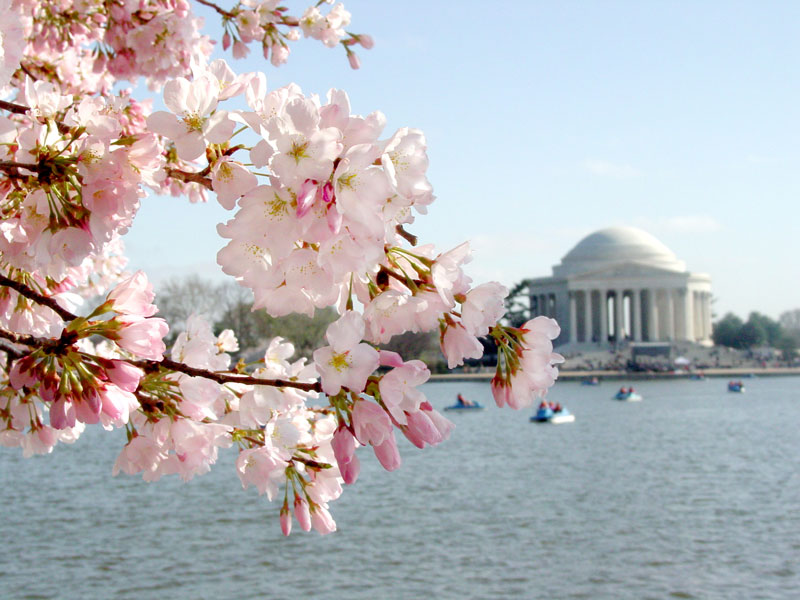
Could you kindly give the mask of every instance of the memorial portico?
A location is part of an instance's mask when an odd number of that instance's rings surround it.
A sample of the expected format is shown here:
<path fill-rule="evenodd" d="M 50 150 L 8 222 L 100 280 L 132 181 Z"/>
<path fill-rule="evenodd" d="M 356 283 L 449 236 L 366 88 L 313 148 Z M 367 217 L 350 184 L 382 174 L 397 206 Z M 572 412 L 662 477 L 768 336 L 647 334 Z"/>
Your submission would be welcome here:
<path fill-rule="evenodd" d="M 638 342 L 688 341 L 706 344 L 711 344 L 711 281 L 708 275 L 688 272 L 686 266 L 665 245 L 644 230 L 628 227 L 614 227 L 598 231 L 581 240 L 553 269 L 553 276 L 529 280 L 529 289 L 532 316 L 543 315 L 555 318 L 563 328 L 556 345 L 607 344 L 626 340 Z"/>

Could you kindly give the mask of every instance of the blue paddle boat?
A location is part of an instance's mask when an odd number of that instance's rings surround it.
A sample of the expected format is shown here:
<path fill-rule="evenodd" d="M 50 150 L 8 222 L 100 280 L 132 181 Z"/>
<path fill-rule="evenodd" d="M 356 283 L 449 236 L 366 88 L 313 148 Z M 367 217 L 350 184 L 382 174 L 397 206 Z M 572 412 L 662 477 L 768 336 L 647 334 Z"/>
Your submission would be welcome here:
<path fill-rule="evenodd" d="M 445 410 L 450 411 L 468 411 L 483 410 L 484 406 L 480 403 L 475 401 L 465 400 L 461 394 L 458 394 L 456 403 L 452 405 L 445 407 L 444 411 Z"/>
<path fill-rule="evenodd" d="M 634 401 L 642 401 L 642 396 L 631 389 L 633 388 L 621 388 L 612 399 L 631 402 Z"/>
<path fill-rule="evenodd" d="M 740 381 L 730 381 L 728 384 L 728 391 L 731 392 L 742 393 L 745 389 L 744 384 Z"/>
<path fill-rule="evenodd" d="M 460 405 L 456 404 L 445 407 L 444 411 L 445 410 L 450 411 L 468 411 L 483 410 L 485 407 L 481 404 L 476 402 L 470 405 Z"/>
<path fill-rule="evenodd" d="M 549 407 L 540 407 L 534 415 L 530 417 L 530 421 L 534 422 L 543 423 L 560 424 L 574 422 L 575 416 L 565 408 L 561 408 L 561 410 L 555 411 Z"/>
<path fill-rule="evenodd" d="M 600 383 L 600 381 L 598 377 L 594 376 L 592 377 L 583 379 L 581 382 L 582 385 L 589 385 L 593 386 L 601 384 Z"/>

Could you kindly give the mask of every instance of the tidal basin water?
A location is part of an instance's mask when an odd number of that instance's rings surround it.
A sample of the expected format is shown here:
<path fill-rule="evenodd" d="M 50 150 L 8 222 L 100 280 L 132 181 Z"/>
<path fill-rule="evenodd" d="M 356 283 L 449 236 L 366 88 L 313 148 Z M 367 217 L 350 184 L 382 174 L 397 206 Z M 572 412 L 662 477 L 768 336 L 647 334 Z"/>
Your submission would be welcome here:
<path fill-rule="evenodd" d="M 299 532 L 286 539 L 279 534 L 277 508 L 251 490 L 243 491 L 233 470 L 234 450 L 224 453 L 213 471 L 186 484 L 170 479 L 148 484 L 135 477 L 109 475 L 122 439 L 91 428 L 74 446 L 59 445 L 52 455 L 24 460 L 17 449 L 0 448 L 0 598 L 119 599 L 314 598 L 333 599 L 430 598 L 787 599 L 800 597 L 800 377 L 747 378 L 745 394 L 727 393 L 725 380 L 634 383 L 645 401 L 627 404 L 609 399 L 621 383 L 605 382 L 595 387 L 561 381 L 550 395 L 577 415 L 575 423 L 557 426 L 529 423 L 530 411 L 501 410 L 492 406 L 488 383 L 430 383 L 423 389 L 437 409 L 452 403 L 457 392 L 490 406 L 480 413 L 448 414 L 458 426 L 448 443 L 421 452 L 402 441 L 403 466 L 394 473 L 383 472 L 368 448 L 361 449 L 362 473 L 358 483 L 331 506 L 340 531 L 327 537 Z"/>

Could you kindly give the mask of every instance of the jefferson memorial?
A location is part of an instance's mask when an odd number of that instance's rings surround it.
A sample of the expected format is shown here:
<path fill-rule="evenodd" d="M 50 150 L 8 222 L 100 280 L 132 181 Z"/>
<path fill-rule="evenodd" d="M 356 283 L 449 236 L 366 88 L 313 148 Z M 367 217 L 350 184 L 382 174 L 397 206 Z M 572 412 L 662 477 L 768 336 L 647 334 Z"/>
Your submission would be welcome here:
<path fill-rule="evenodd" d="M 642 342 L 662 342 L 685 341 L 711 345 L 711 280 L 709 275 L 689 272 L 683 262 L 661 242 L 649 233 L 633 227 L 611 227 L 594 232 L 583 239 L 563 257 L 560 264 L 553 267 L 553 276 L 529 280 L 531 316 L 545 315 L 556 319 L 563 330 L 555 344 L 574 346 L 591 343 L 606 344 L 625 341 Z"/>

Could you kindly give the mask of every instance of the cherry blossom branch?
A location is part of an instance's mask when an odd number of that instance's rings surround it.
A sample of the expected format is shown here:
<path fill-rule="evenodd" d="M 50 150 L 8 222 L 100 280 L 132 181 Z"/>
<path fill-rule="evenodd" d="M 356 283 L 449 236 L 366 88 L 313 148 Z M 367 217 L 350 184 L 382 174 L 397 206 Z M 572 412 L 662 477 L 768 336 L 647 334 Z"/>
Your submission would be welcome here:
<path fill-rule="evenodd" d="M 253 385 L 264 385 L 276 387 L 289 387 L 306 391 L 322 391 L 319 382 L 309 383 L 296 382 L 277 379 L 264 379 L 247 375 L 220 373 L 192 367 L 165 357 L 162 361 L 150 360 L 122 359 L 127 362 L 149 372 L 153 372 L 163 368 L 193 376 L 206 378 L 221 384 L 234 383 Z M 53 310 L 65 321 L 76 320 L 77 316 L 59 306 L 53 299 L 36 292 L 24 284 L 20 283 L 0 274 L 0 285 L 11 288 L 26 297 Z M 0 329 L 0 336 L 14 343 L 43 348 L 52 347 L 52 340 L 8 332 Z"/>
<path fill-rule="evenodd" d="M 33 301 L 49 308 L 55 312 L 65 321 L 70 321 L 75 320 L 78 316 L 63 308 L 52 298 L 35 291 L 26 285 L 22 283 L 13 280 L 1 274 L 0 275 L 0 286 L 8 287 L 14 290 Z"/>
<path fill-rule="evenodd" d="M 16 114 L 28 114 L 30 110 L 30 107 L 0 100 L 0 108 Z M 70 130 L 69 126 L 59 121 L 54 121 L 60 133 L 65 134 L 69 132 Z"/>
<path fill-rule="evenodd" d="M 5 170 L 5 171 L 18 169 L 23 168 L 28 170 L 35 171 L 39 168 L 39 164 L 29 163 L 20 163 L 12 161 L 0 161 L 0 170 Z"/>
<path fill-rule="evenodd" d="M 180 181 L 187 182 L 197 183 L 205 187 L 210 190 L 212 189 L 212 182 L 210 178 L 206 176 L 210 169 L 207 168 L 200 172 L 188 172 L 176 169 L 167 169 L 167 175 L 172 178 Z"/>
<path fill-rule="evenodd" d="M 215 10 L 219 14 L 226 17 L 231 19 L 234 18 L 234 14 L 231 12 L 224 9 L 220 7 L 214 3 L 207 0 L 196 0 L 198 3 L 211 8 Z"/>
<path fill-rule="evenodd" d="M 21 345 L 25 345 L 33 347 L 38 347 L 41 340 L 30 335 L 14 333 L 0 329 L 0 338 L 8 340 L 15 344 Z M 4 346 L 2 350 L 7 350 Z M 19 351 L 12 350 L 16 353 Z"/>
<path fill-rule="evenodd" d="M 418 242 L 418 238 L 414 235 L 404 229 L 402 225 L 396 225 L 395 231 L 402 237 L 409 242 L 409 245 L 416 246 Z"/>
<path fill-rule="evenodd" d="M 29 107 L 13 103 L 1 100 L 0 101 L 0 108 L 16 114 L 27 114 L 29 110 Z"/>
<path fill-rule="evenodd" d="M 197 368 L 166 358 L 160 361 L 150 360 L 141 360 L 123 359 L 127 362 L 148 372 L 153 372 L 162 367 L 191 376 L 202 377 L 216 382 L 220 384 L 231 383 L 236 383 L 250 385 L 262 385 L 274 387 L 289 387 L 305 391 L 321 392 L 320 382 L 307 383 L 275 379 L 267 379 L 238 374 L 211 371 L 204 369 Z"/>
<path fill-rule="evenodd" d="M 211 371 L 193 367 L 165 357 L 162 361 L 121 358 L 120 359 L 147 372 L 155 372 L 161 368 L 183 373 L 195 377 L 200 377 L 214 381 L 220 384 L 233 383 L 252 385 L 261 385 L 275 387 L 288 387 L 305 391 L 321 392 L 320 382 L 305 383 L 278 379 L 267 379 L 238 374 Z M 61 340 L 56 341 L 23 334 L 18 334 L 0 329 L 0 337 L 16 344 L 37 348 L 57 349 L 64 345 Z M 83 352 L 87 356 L 93 358 L 100 358 L 92 354 Z M 18 358 L 22 356 L 19 352 L 14 351 Z"/>

